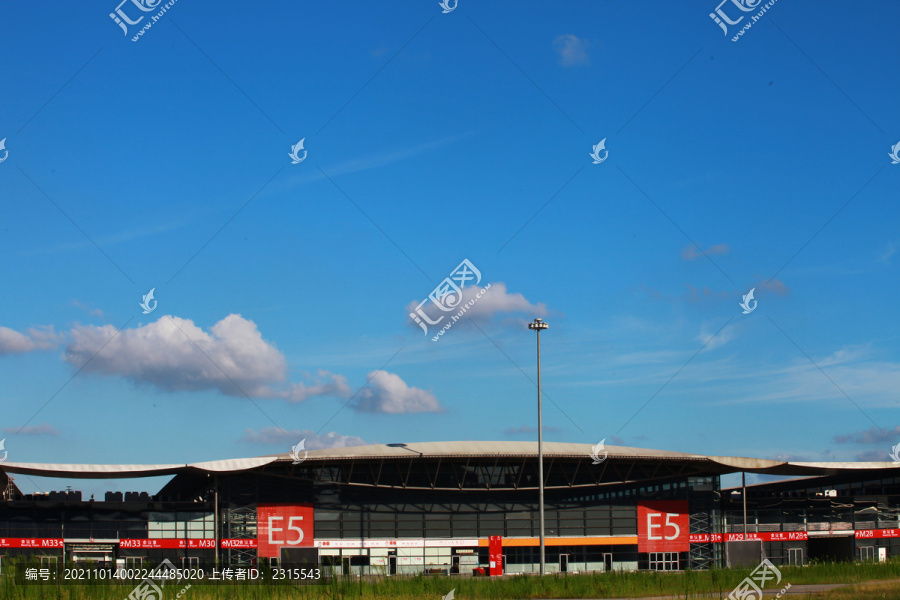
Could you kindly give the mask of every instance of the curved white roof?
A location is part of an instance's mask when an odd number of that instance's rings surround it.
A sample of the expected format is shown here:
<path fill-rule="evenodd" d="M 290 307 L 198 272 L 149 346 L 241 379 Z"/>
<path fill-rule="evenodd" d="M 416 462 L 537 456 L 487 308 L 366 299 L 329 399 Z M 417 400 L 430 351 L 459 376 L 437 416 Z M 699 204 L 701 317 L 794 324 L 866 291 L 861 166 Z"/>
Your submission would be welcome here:
<path fill-rule="evenodd" d="M 825 475 L 857 470 L 891 470 L 900 475 L 900 465 L 892 462 L 791 462 L 745 457 L 711 456 L 670 451 L 607 445 L 608 459 L 648 461 L 701 462 L 711 474 L 722 474 L 742 471 L 781 475 Z M 395 444 L 381 444 L 310 450 L 305 461 L 314 464 L 320 461 L 402 459 L 410 457 L 435 458 L 525 458 L 537 456 L 537 442 L 499 441 L 456 441 Z M 249 458 L 241 458 L 184 464 L 161 464 L 141 465 L 20 463 L 6 462 L 0 463 L 0 471 L 38 476 L 95 479 L 144 477 L 188 473 L 230 473 L 250 470 L 276 463 L 293 462 L 293 457 L 288 453 Z M 545 458 L 588 458 L 593 450 L 592 444 L 545 442 L 543 450 Z"/>
<path fill-rule="evenodd" d="M 61 464 L 0 462 L 0 471 L 38 476 L 95 479 L 148 477 L 174 474 L 193 471 L 214 473 L 243 471 L 256 468 L 276 461 L 276 457 L 265 456 L 253 458 L 234 459 L 186 464 L 129 465 L 125 464 Z"/>

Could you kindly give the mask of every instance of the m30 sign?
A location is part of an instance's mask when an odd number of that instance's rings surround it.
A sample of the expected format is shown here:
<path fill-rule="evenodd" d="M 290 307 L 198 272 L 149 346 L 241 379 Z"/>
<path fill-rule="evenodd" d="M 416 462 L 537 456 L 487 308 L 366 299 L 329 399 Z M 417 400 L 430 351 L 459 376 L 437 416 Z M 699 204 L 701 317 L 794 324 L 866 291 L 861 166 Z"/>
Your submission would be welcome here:
<path fill-rule="evenodd" d="M 689 510 L 687 501 L 654 501 L 638 503 L 638 552 L 682 552 L 689 551 L 690 546 L 689 535 Z"/>
<path fill-rule="evenodd" d="M 281 548 L 314 547 L 314 512 L 312 504 L 258 504 L 257 509 L 257 515 L 258 557 L 279 558 Z"/>

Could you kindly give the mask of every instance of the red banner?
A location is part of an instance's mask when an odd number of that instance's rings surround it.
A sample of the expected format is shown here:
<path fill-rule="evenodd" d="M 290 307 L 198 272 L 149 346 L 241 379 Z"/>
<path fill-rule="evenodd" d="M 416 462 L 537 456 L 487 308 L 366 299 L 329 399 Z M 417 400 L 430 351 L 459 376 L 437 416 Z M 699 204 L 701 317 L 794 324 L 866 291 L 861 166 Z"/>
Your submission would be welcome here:
<path fill-rule="evenodd" d="M 638 502 L 638 552 L 681 552 L 689 550 L 689 522 L 688 503 L 685 499 L 676 501 L 662 501 Z"/>
<path fill-rule="evenodd" d="M 119 540 L 119 546 L 123 549 L 215 549 L 215 539 L 188 539 L 123 539 Z"/>
<path fill-rule="evenodd" d="M 279 558 L 282 546 L 297 547 L 314 547 L 314 512 L 312 504 L 257 504 L 257 517 L 258 557 Z"/>
<path fill-rule="evenodd" d="M 55 538 L 0 538 L 0 548 L 35 548 L 39 549 L 44 548 L 64 548 L 64 540 Z"/>
<path fill-rule="evenodd" d="M 238 548 L 243 549 L 248 549 L 257 548 L 258 543 L 256 539 L 221 539 L 221 548 L 226 549 L 230 548 L 234 549 Z"/>
<path fill-rule="evenodd" d="M 808 540 L 808 533 L 804 531 L 797 531 L 785 532 L 770 532 L 748 533 L 745 540 L 760 540 L 766 542 L 789 541 L 804 541 Z M 689 539 L 690 543 L 718 543 L 736 541 L 743 541 L 745 538 L 743 533 L 731 533 L 725 534 L 717 533 L 715 534 L 690 534 Z"/>
<path fill-rule="evenodd" d="M 900 537 L 900 529 L 881 529 L 877 530 L 859 530 L 855 531 L 855 538 L 860 539 L 879 539 Z"/>
<path fill-rule="evenodd" d="M 492 576 L 503 574 L 503 561 L 502 540 L 502 536 L 489 536 L 489 574 Z"/>

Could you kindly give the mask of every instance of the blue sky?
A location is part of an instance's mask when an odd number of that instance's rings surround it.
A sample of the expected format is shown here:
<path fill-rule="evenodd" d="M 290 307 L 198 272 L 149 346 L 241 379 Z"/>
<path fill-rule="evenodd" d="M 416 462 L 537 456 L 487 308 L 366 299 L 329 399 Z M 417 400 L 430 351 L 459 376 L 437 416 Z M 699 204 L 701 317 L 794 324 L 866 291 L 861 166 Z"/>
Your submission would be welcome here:
<path fill-rule="evenodd" d="M 539 315 L 551 324 L 542 337 L 546 440 L 625 445 L 712 454 L 807 460 L 884 460 L 900 438 L 900 349 L 896 326 L 900 225 L 896 196 L 900 170 L 887 155 L 900 139 L 900 83 L 891 67 L 900 7 L 884 1 L 863 12 L 853 5 L 777 2 L 734 43 L 730 38 L 761 9 L 743 13 L 730 1 L 720 9 L 740 22 L 725 35 L 709 16 L 717 3 L 601 2 L 486 4 L 462 0 L 446 15 L 437 2 L 210 4 L 179 0 L 134 42 L 130 39 L 152 16 L 129 2 L 120 9 L 138 23 L 125 35 L 109 16 L 116 2 L 61 8 L 7 2 L 0 23 L 8 57 L 0 67 L 4 93 L 0 129 L 8 156 L 0 165 L 0 275 L 0 404 L 9 462 L 180 463 L 283 452 L 305 436 L 308 447 L 423 440 L 536 440 L 535 336 L 525 325 Z M 466 258 L 482 273 L 463 293 L 465 301 L 492 284 L 466 315 L 435 342 L 408 315 Z M 152 489 L 157 484 L 101 482 L 95 489 Z M 21 489 L 55 489 L 61 483 L 19 478 Z M 287 154 L 302 137 L 307 158 L 294 165 Z M 755 287 L 756 310 L 742 314 L 741 297 Z M 138 304 L 152 287 L 157 307 L 146 315 Z M 594 165 L 589 153 L 604 138 L 607 159 Z"/>

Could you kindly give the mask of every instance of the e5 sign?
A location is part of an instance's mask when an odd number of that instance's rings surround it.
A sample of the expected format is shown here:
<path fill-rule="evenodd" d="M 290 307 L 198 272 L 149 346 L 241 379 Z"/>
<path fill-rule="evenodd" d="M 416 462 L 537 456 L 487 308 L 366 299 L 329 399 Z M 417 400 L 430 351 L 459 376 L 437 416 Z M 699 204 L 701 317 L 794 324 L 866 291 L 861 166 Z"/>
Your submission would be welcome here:
<path fill-rule="evenodd" d="M 655 501 L 638 503 L 638 552 L 683 552 L 689 550 L 689 510 L 687 501 Z"/>
<path fill-rule="evenodd" d="M 271 558 L 278 558 L 282 547 L 310 547 L 314 545 L 314 513 L 312 504 L 258 504 L 257 509 L 257 517 L 258 555 Z"/>

